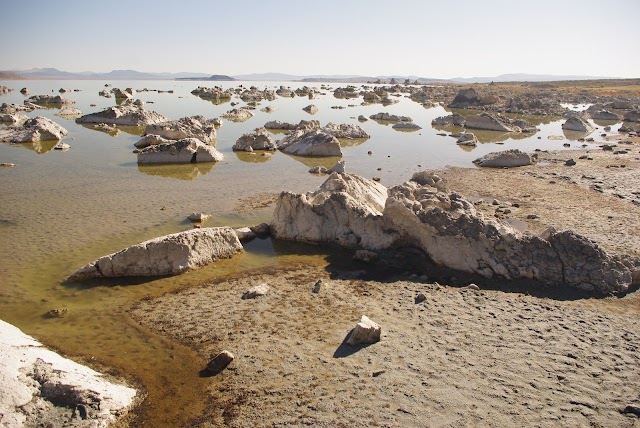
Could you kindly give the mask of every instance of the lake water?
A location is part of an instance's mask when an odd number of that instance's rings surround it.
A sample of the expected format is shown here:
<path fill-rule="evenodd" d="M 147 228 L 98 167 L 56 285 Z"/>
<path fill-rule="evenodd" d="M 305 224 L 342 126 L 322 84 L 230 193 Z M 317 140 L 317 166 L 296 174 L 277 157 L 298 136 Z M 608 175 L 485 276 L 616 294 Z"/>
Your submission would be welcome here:
<path fill-rule="evenodd" d="M 437 169 L 448 165 L 472 167 L 472 160 L 489 152 L 514 148 L 525 150 L 561 150 L 568 141 L 574 149 L 584 144 L 576 141 L 581 135 L 563 134 L 560 118 L 525 117 L 541 129 L 534 135 L 475 132 L 482 143 L 475 148 L 457 146 L 453 137 L 436 135 L 444 130 L 431 128 L 432 119 L 449 113 L 443 107 L 425 108 L 402 95 L 397 97 L 399 103 L 385 107 L 379 104 L 361 105 L 362 99 L 336 99 L 329 90 L 311 101 L 307 97 L 281 98 L 261 102 L 252 118 L 240 124 L 226 120 L 218 132 L 216 147 L 226 158 L 217 164 L 137 166 L 133 145 L 140 137 L 140 129 L 126 129 L 110 134 L 87 128 L 55 115 L 57 109 L 37 110 L 26 115 L 48 117 L 70 131 L 64 141 L 72 147 L 66 153 L 52 150 L 54 143 L 8 145 L 0 142 L 0 162 L 16 163 L 17 167 L 0 169 L 0 317 L 66 354 L 98 364 L 141 384 L 149 395 L 136 422 L 154 426 L 178 426 L 185 423 L 204 406 L 205 389 L 212 380 L 197 378 L 202 361 L 190 351 L 140 328 L 125 315 L 128 308 L 139 299 L 198 284 L 223 275 L 269 266 L 300 263 L 324 265 L 329 250 L 259 239 L 247 245 L 245 254 L 184 275 L 148 281 L 106 280 L 78 288 L 61 283 L 79 267 L 103 255 L 149 238 L 192 228 L 185 217 L 192 212 L 205 212 L 214 215 L 205 226 L 256 224 L 270 219 L 271 207 L 248 212 L 236 208 L 257 195 L 287 190 L 302 192 L 316 189 L 326 178 L 307 173 L 309 168 L 316 165 L 332 166 L 338 159 L 316 159 L 293 157 L 277 151 L 270 156 L 235 153 L 230 149 L 240 136 L 272 120 L 295 122 L 308 118 L 326 122 L 359 124 L 371 137 L 368 141 L 345 142 L 343 150 L 347 171 L 368 177 L 379 176 L 383 185 L 390 186 L 402 183 L 419 169 Z M 198 86 L 278 88 L 281 84 L 295 89 L 303 84 L 289 82 L 85 81 L 40 81 L 0 81 L 15 91 L 0 97 L 0 103 L 23 103 L 26 98 L 18 90 L 27 86 L 31 95 L 58 94 L 58 88 L 80 89 L 63 95 L 85 114 L 100 111 L 115 103 L 115 99 L 97 96 L 107 82 L 118 88 L 171 90 L 175 93 L 141 92 L 134 96 L 146 102 L 146 107 L 173 119 L 195 115 L 216 118 L 232 108 L 229 102 L 217 105 L 189 93 Z M 381 112 L 409 116 L 423 129 L 413 132 L 401 132 L 374 121 L 359 123 L 356 118 Z M 68 316 L 50 319 L 42 315 L 54 308 L 69 308 Z M 301 109 L 312 103 L 320 110 L 312 116 Z M 259 111 L 268 104 L 276 109 L 272 114 Z M 600 129 L 591 135 L 597 143 L 602 141 Z M 461 131 L 457 127 L 443 131 Z"/>

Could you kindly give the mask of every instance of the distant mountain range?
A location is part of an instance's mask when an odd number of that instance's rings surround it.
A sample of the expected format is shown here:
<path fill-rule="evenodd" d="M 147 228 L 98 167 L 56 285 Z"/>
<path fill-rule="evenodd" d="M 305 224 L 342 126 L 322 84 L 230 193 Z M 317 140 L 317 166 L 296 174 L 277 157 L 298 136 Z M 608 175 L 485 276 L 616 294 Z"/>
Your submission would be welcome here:
<path fill-rule="evenodd" d="M 389 83 L 392 79 L 399 83 L 403 83 L 407 80 L 412 83 L 416 81 L 420 83 L 444 83 L 448 82 L 459 83 L 515 82 L 522 81 L 536 82 L 570 80 L 587 80 L 614 79 L 614 77 L 562 75 L 516 74 L 506 74 L 490 77 L 482 77 L 442 79 L 423 77 L 413 75 L 405 76 L 319 75 L 296 75 L 270 72 L 238 75 L 232 76 L 218 74 L 183 72 L 177 73 L 159 72 L 155 73 L 130 70 L 115 70 L 105 73 L 89 72 L 67 72 L 52 68 L 36 68 L 29 70 L 10 70 L 0 71 L 0 79 L 27 79 L 114 80 L 187 80 L 222 81 L 238 80 L 247 81 L 283 81 L 326 82 L 361 83 L 374 82 Z"/>

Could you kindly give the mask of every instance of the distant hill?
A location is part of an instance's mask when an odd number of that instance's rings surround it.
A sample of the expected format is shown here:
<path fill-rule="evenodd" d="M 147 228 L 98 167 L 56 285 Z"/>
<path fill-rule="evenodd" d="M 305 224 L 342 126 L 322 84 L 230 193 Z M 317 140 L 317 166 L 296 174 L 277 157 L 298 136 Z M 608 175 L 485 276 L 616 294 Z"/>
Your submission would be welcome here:
<path fill-rule="evenodd" d="M 513 74 L 504 74 L 492 77 L 453 78 L 449 80 L 458 83 L 479 83 L 500 82 L 535 82 L 558 81 L 590 80 L 617 79 L 614 77 L 590 76 L 566 75 L 544 75 L 520 73 L 515 73 Z"/>
<path fill-rule="evenodd" d="M 378 82 L 388 84 L 394 80 L 401 85 L 408 79 L 410 83 L 431 84 L 454 83 L 464 84 L 496 82 L 538 82 L 588 80 L 617 79 L 612 77 L 561 75 L 547 75 L 519 73 L 507 74 L 490 77 L 474 77 L 466 78 L 460 77 L 449 79 L 439 79 L 412 75 L 406 76 L 397 75 L 381 76 L 339 75 L 296 75 L 272 72 L 247 74 L 230 76 L 217 74 L 181 72 L 177 73 L 159 72 L 141 72 L 134 70 L 115 70 L 104 73 L 100 73 L 88 71 L 82 72 L 68 72 L 59 70 L 55 68 L 36 68 L 29 70 L 10 70 L 0 71 L 0 79 L 71 79 L 80 80 L 84 79 L 101 80 L 177 80 L 232 81 L 236 80 L 253 81 L 283 81 L 354 83 L 371 83 Z"/>
<path fill-rule="evenodd" d="M 182 77 L 176 78 L 176 80 L 193 81 L 235 81 L 236 79 L 227 75 L 210 75 L 212 76 L 204 77 Z"/>

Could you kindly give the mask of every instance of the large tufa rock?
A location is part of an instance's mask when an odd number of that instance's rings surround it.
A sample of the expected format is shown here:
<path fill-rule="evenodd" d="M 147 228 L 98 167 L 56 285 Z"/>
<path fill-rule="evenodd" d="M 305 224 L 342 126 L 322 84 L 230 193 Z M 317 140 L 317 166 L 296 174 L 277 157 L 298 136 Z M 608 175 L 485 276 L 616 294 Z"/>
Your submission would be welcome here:
<path fill-rule="evenodd" d="M 590 117 L 595 120 L 602 120 L 619 121 L 620 119 L 618 115 L 614 113 L 607 110 L 601 109 L 603 110 L 598 110 L 590 112 L 589 113 Z"/>
<path fill-rule="evenodd" d="M 251 133 L 245 134 L 238 139 L 232 148 L 235 151 L 271 150 L 275 150 L 277 148 L 275 143 L 272 138 L 264 128 L 260 128 Z"/>
<path fill-rule="evenodd" d="M 528 234 L 521 234 L 507 223 L 491 218 L 486 219 L 476 211 L 474 205 L 455 192 L 446 194 L 411 181 L 390 189 L 383 215 L 393 229 L 405 235 L 404 240 L 425 251 L 435 263 L 461 271 L 476 273 L 489 278 L 496 276 L 508 279 L 525 278 L 534 279 L 553 285 L 563 283 L 573 287 L 600 293 L 625 292 L 632 281 L 629 269 L 588 240 L 569 231 L 557 233 L 552 231 L 544 238 Z"/>
<path fill-rule="evenodd" d="M 466 121 L 465 117 L 457 113 L 451 114 L 453 115 L 442 116 L 432 120 L 432 125 L 437 126 L 465 126 Z"/>
<path fill-rule="evenodd" d="M 145 129 L 145 134 L 153 134 L 171 140 L 179 140 L 189 138 L 196 138 L 205 143 L 212 143 L 216 138 L 216 127 L 212 121 L 202 116 L 195 116 L 191 117 L 185 117 L 178 120 L 151 124 L 147 125 Z"/>
<path fill-rule="evenodd" d="M 347 340 L 347 344 L 354 346 L 366 344 L 372 344 L 380 341 L 381 331 L 381 327 L 376 323 L 363 314 L 361 319 L 351 331 Z"/>
<path fill-rule="evenodd" d="M 592 132 L 595 128 L 589 124 L 586 120 L 578 116 L 572 116 L 566 120 L 566 121 L 562 126 L 563 130 L 583 132 Z"/>
<path fill-rule="evenodd" d="M 535 132 L 536 128 L 529 123 L 523 120 L 512 120 L 499 114 L 482 113 L 478 115 L 471 115 L 466 117 L 465 128 L 472 129 L 487 130 L 505 132 Z"/>
<path fill-rule="evenodd" d="M 472 106 L 479 106 L 487 103 L 483 101 L 483 100 L 473 88 L 459 90 L 453 100 L 448 106 L 452 108 L 464 108 Z"/>
<path fill-rule="evenodd" d="M 113 254 L 105 256 L 81 268 L 75 273 L 69 277 L 69 281 L 82 281 L 93 278 L 107 277 L 152 276 L 176 275 L 203 266 L 221 259 L 229 258 L 244 250 L 232 228 L 228 227 L 194 229 L 149 240 L 132 246 Z"/>
<path fill-rule="evenodd" d="M 112 92 L 116 99 L 129 99 L 133 98 L 134 92 L 135 91 L 131 88 L 127 88 L 123 90 L 122 90 L 118 88 L 113 88 L 111 92 Z"/>
<path fill-rule="evenodd" d="M 277 202 L 270 227 L 272 235 L 277 238 L 307 242 L 330 242 L 353 248 L 360 246 L 369 249 L 385 248 L 391 245 L 395 238 L 393 234 L 389 235 L 385 232 L 382 223 L 382 213 L 387 195 L 387 190 L 383 185 L 356 175 L 345 173 L 332 173 L 317 191 L 304 194 L 296 194 L 286 191 L 281 194 Z"/>
<path fill-rule="evenodd" d="M 141 102 L 131 102 L 130 100 L 119 106 L 112 106 L 100 112 L 85 115 L 75 120 L 79 123 L 97 124 L 102 123 L 113 125 L 130 126 L 144 126 L 157 123 L 166 122 L 170 119 L 156 112 L 145 110 Z"/>
<path fill-rule="evenodd" d="M 39 106 L 42 105 L 58 105 L 73 104 L 74 101 L 64 98 L 59 95 L 54 96 L 50 95 L 37 95 L 29 97 L 25 102 L 25 106 L 27 104 L 34 104 Z"/>
<path fill-rule="evenodd" d="M 64 426 L 105 427 L 116 421 L 117 415 L 124 415 L 132 406 L 136 398 L 136 390 L 108 380 L 100 373 L 66 358 L 46 348 L 39 342 L 8 323 L 0 320 L 0 424 L 4 427 L 14 427 L 31 426 L 35 420 L 42 426 L 55 426 L 46 419 L 55 420 L 53 415 L 64 414 L 64 419 L 71 420 L 72 412 L 78 410 L 82 418 Z"/>
<path fill-rule="evenodd" d="M 351 124 L 343 124 L 337 125 L 330 122 L 324 127 L 321 129 L 326 133 L 332 135 L 337 138 L 352 139 L 367 139 L 371 137 L 359 126 Z"/>
<path fill-rule="evenodd" d="M 188 163 L 217 162 L 223 160 L 223 155 L 212 146 L 206 144 L 195 138 L 188 138 L 186 139 L 148 146 L 137 153 L 138 160 L 138 164 L 178 163 Z"/>
<path fill-rule="evenodd" d="M 283 152 L 294 155 L 314 157 L 323 157 L 342 156 L 342 152 L 340 142 L 333 136 L 321 130 L 314 130 L 306 132 L 303 130 L 292 131 L 292 132 L 282 139 L 278 147 Z"/>
<path fill-rule="evenodd" d="M 231 100 L 233 93 L 231 90 L 225 90 L 220 87 L 209 88 L 205 87 L 198 87 L 191 92 L 192 94 L 200 97 L 204 99 L 210 100 L 216 102 L 221 102 Z"/>
<path fill-rule="evenodd" d="M 509 168 L 530 165 L 534 163 L 535 158 L 517 149 L 512 149 L 504 151 L 493 152 L 486 155 L 473 161 L 473 163 L 481 167 L 504 168 Z"/>
<path fill-rule="evenodd" d="M 20 126 L 9 126 L 0 128 L 0 141 L 8 142 L 13 144 L 55 140 L 59 140 L 68 134 L 66 129 L 47 118 L 38 116 L 32 119 L 28 119 Z"/>
<path fill-rule="evenodd" d="M 520 233 L 509 224 L 491 217 L 486 219 L 475 208 L 473 204 L 457 193 L 444 191 L 445 186 L 431 174 L 419 173 L 410 181 L 390 189 L 385 201 L 386 189 L 381 185 L 351 174 L 332 174 L 318 191 L 302 195 L 283 192 L 278 200 L 271 225 L 272 234 L 277 238 L 312 242 L 334 242 L 345 247 L 378 250 L 393 247 L 414 247 L 422 250 L 437 264 L 461 271 L 478 274 L 488 278 L 497 277 L 508 279 L 534 279 L 550 285 L 564 285 L 601 294 L 626 292 L 633 280 L 633 273 L 639 270 L 634 263 L 623 263 L 621 258 L 609 255 L 592 242 L 570 231 L 560 232 L 548 231 L 541 236 Z"/>
<path fill-rule="evenodd" d="M 275 121 L 270 121 L 266 123 L 265 123 L 264 127 L 265 129 L 286 130 L 292 130 L 296 129 L 297 125 L 291 123 L 274 120 Z"/>
<path fill-rule="evenodd" d="M 633 111 L 628 111 L 624 113 L 624 115 L 623 120 L 627 122 L 640 122 L 640 111 L 638 110 L 631 110 Z"/>

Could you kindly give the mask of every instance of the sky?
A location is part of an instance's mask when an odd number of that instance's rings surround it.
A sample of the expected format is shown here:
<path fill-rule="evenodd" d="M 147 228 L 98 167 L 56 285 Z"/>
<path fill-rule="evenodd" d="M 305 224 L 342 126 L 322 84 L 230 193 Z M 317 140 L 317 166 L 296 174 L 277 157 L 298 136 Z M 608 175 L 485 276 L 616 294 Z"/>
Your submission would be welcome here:
<path fill-rule="evenodd" d="M 116 69 L 130 69 L 149 72 L 196 72 L 231 75 L 270 72 L 304 75 L 356 75 L 375 76 L 392 75 L 443 78 L 489 76 L 512 73 L 625 77 L 640 77 L 640 24 L 640 0 L 453 0 L 436 2 L 427 0 L 315 0 L 183 0 L 179 1 L 117 0 L 102 2 L 87 0 L 0 0 L 3 40 L 0 46 L 0 70 L 20 70 L 49 67 L 75 72 L 85 71 L 106 72 Z"/>

